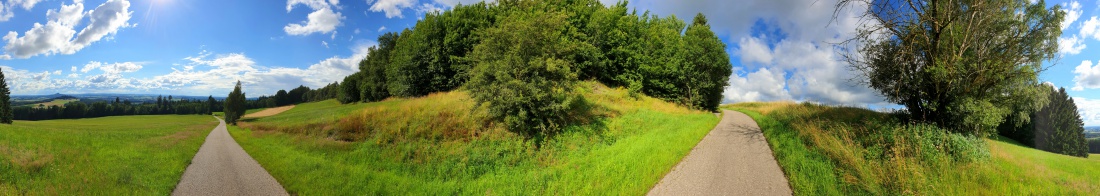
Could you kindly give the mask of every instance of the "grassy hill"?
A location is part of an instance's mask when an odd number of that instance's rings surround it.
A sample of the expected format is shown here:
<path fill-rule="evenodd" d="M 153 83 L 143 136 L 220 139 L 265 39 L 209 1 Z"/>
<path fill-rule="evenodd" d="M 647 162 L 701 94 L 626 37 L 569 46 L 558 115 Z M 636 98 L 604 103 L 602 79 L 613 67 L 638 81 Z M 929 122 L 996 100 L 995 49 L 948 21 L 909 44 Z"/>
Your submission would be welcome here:
<path fill-rule="evenodd" d="M 981 139 L 982 142 L 967 142 L 976 140 L 950 134 L 943 134 L 943 130 L 928 126 L 904 125 L 893 120 L 886 114 L 858 108 L 838 107 L 778 102 L 780 103 L 743 103 L 725 106 L 748 114 L 758 122 L 797 195 L 1088 195 L 1100 192 L 1100 158 L 1094 154 L 1087 159 L 1046 152 L 1022 146 L 1006 138 Z"/>
<path fill-rule="evenodd" d="M 487 120 L 485 107 L 476 107 L 465 91 L 458 91 L 432 94 L 424 97 L 408 99 L 390 99 L 379 102 L 341 105 L 332 100 L 298 105 L 293 109 L 274 116 L 244 120 L 239 127 L 230 127 L 233 137 L 290 192 L 305 195 L 419 194 L 448 195 L 456 194 L 473 195 L 615 194 L 636 195 L 644 194 L 687 154 L 690 150 L 719 120 L 714 114 L 686 109 L 676 105 L 647 97 L 631 98 L 625 89 L 612 89 L 594 82 L 586 82 L 576 88 L 582 92 L 590 108 L 585 121 L 569 126 L 564 133 L 551 139 L 538 150 L 522 138 Z"/>
<path fill-rule="evenodd" d="M 67 120 L 15 121 L 13 125 L 0 124 L 0 195 L 22 195 L 26 194 L 45 195 L 169 195 L 206 136 L 218 123 L 216 119 L 205 115 L 158 115 L 154 116 L 124 116 Z"/>

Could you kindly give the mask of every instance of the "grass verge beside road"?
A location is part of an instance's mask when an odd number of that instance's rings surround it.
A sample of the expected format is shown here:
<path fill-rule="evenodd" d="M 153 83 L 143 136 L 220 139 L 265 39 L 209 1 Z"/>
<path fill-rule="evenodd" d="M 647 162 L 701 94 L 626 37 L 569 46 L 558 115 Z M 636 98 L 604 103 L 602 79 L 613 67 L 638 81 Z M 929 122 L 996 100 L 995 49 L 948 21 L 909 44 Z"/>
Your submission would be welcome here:
<path fill-rule="evenodd" d="M 208 115 L 155 115 L 150 116 L 122 116 L 68 120 L 17 121 L 12 125 L 0 125 L 0 195 L 40 194 L 47 195 L 169 195 L 206 136 L 219 122 Z"/>
<path fill-rule="evenodd" d="M 759 123 L 796 195 L 1090 195 L 1100 191 L 1100 159 L 1094 154 L 1087 159 L 1051 153 L 1022 146 L 1007 138 L 999 137 L 975 142 L 962 137 L 942 134 L 943 130 L 919 125 L 906 125 L 896 122 L 886 114 L 858 108 L 821 106 L 813 104 L 779 103 L 743 103 L 725 106 L 747 113 Z"/>

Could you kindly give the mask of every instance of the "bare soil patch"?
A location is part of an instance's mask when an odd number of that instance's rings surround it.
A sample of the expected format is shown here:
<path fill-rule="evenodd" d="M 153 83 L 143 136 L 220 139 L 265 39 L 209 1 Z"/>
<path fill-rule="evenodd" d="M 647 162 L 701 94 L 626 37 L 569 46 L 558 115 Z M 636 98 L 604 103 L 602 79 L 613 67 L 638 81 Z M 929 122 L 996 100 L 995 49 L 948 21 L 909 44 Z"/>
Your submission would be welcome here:
<path fill-rule="evenodd" d="M 287 105 L 289 106 L 284 106 L 266 109 L 258 112 L 245 115 L 241 118 L 255 118 L 271 116 L 287 111 L 295 107 L 295 105 Z"/>

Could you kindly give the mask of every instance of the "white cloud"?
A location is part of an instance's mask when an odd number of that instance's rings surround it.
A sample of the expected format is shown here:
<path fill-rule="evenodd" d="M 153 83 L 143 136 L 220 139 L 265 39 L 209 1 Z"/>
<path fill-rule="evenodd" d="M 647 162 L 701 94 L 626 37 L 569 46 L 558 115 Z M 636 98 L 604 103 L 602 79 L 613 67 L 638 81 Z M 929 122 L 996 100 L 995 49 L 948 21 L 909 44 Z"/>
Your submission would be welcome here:
<path fill-rule="evenodd" d="M 743 37 L 740 41 L 739 52 L 738 56 L 742 57 L 741 58 L 741 63 L 746 65 L 751 64 L 771 64 L 773 58 L 771 55 L 771 51 L 767 45 L 764 41 L 754 37 Z"/>
<path fill-rule="evenodd" d="M 322 45 L 327 48 L 329 48 L 329 44 L 327 42 L 323 41 L 321 41 Z"/>
<path fill-rule="evenodd" d="M 378 30 L 378 32 L 382 32 L 387 29 L 386 28 L 385 26 L 381 26 Z M 358 33 L 358 28 L 356 32 Z"/>
<path fill-rule="evenodd" d="M 77 67 L 76 66 L 72 66 L 71 68 L 71 72 L 76 72 L 77 71 Z"/>
<path fill-rule="evenodd" d="M 404 9 L 413 7 L 417 0 L 376 0 L 373 4 L 369 9 L 370 11 L 377 12 L 384 12 L 387 18 L 395 18 L 393 17 L 403 18 L 402 11 Z"/>
<path fill-rule="evenodd" d="M 287 24 L 284 28 L 285 32 L 290 35 L 308 35 L 314 33 L 321 33 L 323 34 L 333 32 L 333 37 L 335 37 L 335 28 L 342 25 L 341 19 L 342 20 L 346 18 L 339 12 L 334 12 L 333 9 L 340 9 L 339 2 L 338 0 L 331 0 L 327 1 L 323 0 L 288 0 L 286 8 L 288 13 L 293 10 L 294 6 L 300 4 L 305 5 L 314 11 L 307 15 L 307 20 L 296 23 Z"/>
<path fill-rule="evenodd" d="M 1073 81 L 1075 82 L 1075 86 L 1071 89 L 1074 91 L 1081 91 L 1087 89 L 1091 89 L 1100 88 L 1100 65 L 1093 66 L 1093 62 L 1088 60 L 1084 60 L 1081 64 L 1077 66 L 1073 72 L 1075 75 Z"/>
<path fill-rule="evenodd" d="M 338 12 L 334 12 L 328 8 L 323 8 L 310 13 L 307 17 L 307 21 L 303 21 L 299 23 L 292 23 L 284 27 L 285 32 L 290 35 L 308 35 L 314 33 L 324 33 L 333 32 L 337 27 L 342 25 L 341 21 L 345 18 Z"/>
<path fill-rule="evenodd" d="M 424 3 L 416 8 L 418 14 L 441 12 L 445 10 L 439 6 L 435 4 L 429 3 Z"/>
<path fill-rule="evenodd" d="M 130 3 L 126 0 L 110 0 L 90 11 L 83 12 L 84 7 L 82 2 L 78 0 L 74 4 L 64 5 L 59 9 L 52 9 L 47 11 L 47 16 L 49 20 L 45 25 L 37 23 L 21 37 L 14 31 L 9 31 L 2 39 L 8 43 L 4 48 L 7 54 L 3 55 L 18 58 L 27 58 L 38 55 L 67 54 L 72 54 L 95 42 L 105 39 L 111 39 L 121 28 L 133 27 L 128 22 L 132 14 L 129 10 Z M 91 22 L 78 32 L 74 29 L 86 15 Z"/>
<path fill-rule="evenodd" d="M 784 88 L 786 84 L 784 77 L 784 72 L 780 71 L 773 71 L 766 68 L 760 68 L 755 72 L 749 73 L 742 77 L 736 72 L 728 81 L 730 85 L 724 90 L 723 94 L 724 98 L 723 102 L 727 103 L 732 102 L 761 101 L 784 100 L 790 100 L 791 96 Z"/>
<path fill-rule="evenodd" d="M 1096 99 L 1088 99 L 1080 97 L 1071 97 L 1078 108 L 1078 111 L 1085 126 L 1100 126 L 1100 100 Z"/>
<path fill-rule="evenodd" d="M 24 9 L 28 11 L 32 9 L 36 5 L 43 0 L 10 0 L 5 4 L 4 2 L 0 2 L 0 22 L 8 21 L 15 16 L 13 12 L 15 8 L 19 7 Z"/>
<path fill-rule="evenodd" d="M 354 31 L 354 34 L 359 34 L 360 33 L 360 29 L 358 28 L 357 27 Z"/>
<path fill-rule="evenodd" d="M 1084 43 L 1084 39 L 1080 38 L 1076 35 L 1071 35 L 1073 36 L 1067 38 L 1063 37 L 1060 37 L 1057 39 L 1058 41 L 1059 52 L 1063 54 L 1079 54 L 1082 50 L 1086 48 L 1086 46 Z"/>
<path fill-rule="evenodd" d="M 1094 39 L 1100 39 L 1100 19 L 1099 19 L 1095 16 L 1094 16 L 1090 18 L 1090 19 L 1083 22 L 1080 30 L 1080 34 L 1085 37 L 1090 37 Z"/>
<path fill-rule="evenodd" d="M 1061 25 L 1061 29 L 1066 29 L 1082 15 L 1082 11 L 1081 6 L 1077 1 L 1071 1 L 1063 4 L 1064 8 L 1063 10 L 1066 14 L 1064 19 Z"/>

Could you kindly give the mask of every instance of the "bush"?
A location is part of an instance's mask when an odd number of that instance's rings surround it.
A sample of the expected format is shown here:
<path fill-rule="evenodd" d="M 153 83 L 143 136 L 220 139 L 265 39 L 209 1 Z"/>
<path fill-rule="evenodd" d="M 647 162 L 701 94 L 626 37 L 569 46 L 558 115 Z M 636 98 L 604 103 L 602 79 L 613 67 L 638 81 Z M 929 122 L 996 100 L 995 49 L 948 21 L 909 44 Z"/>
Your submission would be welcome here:
<path fill-rule="evenodd" d="M 477 63 L 467 87 L 479 106 L 487 105 L 490 118 L 505 124 L 508 130 L 519 134 L 528 139 L 534 139 L 536 146 L 540 146 L 543 139 L 560 131 L 568 120 L 568 114 L 582 99 L 573 90 L 575 84 L 578 80 L 571 61 L 567 60 L 570 55 L 580 47 L 592 47 L 562 34 L 574 30 L 565 24 L 566 15 L 558 12 L 535 11 L 514 12 L 503 20 L 499 26 L 485 30 L 482 41 L 472 52 L 472 59 Z"/>

